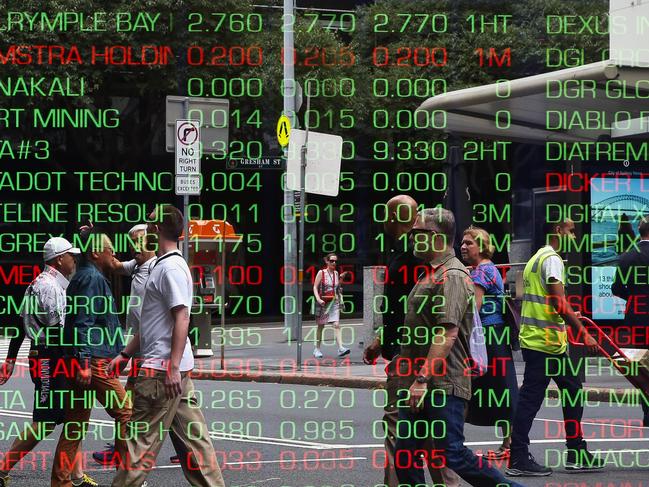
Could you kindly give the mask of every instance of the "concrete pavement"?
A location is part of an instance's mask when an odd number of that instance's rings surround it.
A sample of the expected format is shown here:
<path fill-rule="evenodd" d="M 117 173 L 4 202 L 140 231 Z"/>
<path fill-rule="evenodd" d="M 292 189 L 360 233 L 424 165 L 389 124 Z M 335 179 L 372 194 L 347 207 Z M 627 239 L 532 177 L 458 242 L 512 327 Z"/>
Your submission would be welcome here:
<path fill-rule="evenodd" d="M 362 353 L 365 343 L 361 341 L 363 325 L 354 320 L 341 321 L 342 328 L 350 331 L 342 334 L 355 339 L 344 344 L 351 349 L 351 354 L 342 359 L 337 357 L 332 328 L 326 327 L 323 350 L 325 357 L 319 360 L 312 356 L 313 344 L 308 340 L 313 338 L 315 327 L 313 322 L 305 322 L 304 327 L 301 371 L 296 367 L 297 344 L 287 343 L 283 331 L 282 323 L 228 327 L 225 335 L 219 330 L 212 333 L 217 337 L 213 341 L 214 357 L 197 359 L 194 373 L 196 378 L 208 380 L 221 380 L 249 382 L 295 384 L 366 389 L 383 388 L 385 381 L 385 360 L 381 359 L 374 365 L 367 365 L 362 362 Z M 587 357 L 581 365 L 585 371 L 584 389 L 587 401 L 620 404 L 637 405 L 640 398 L 637 389 L 603 357 Z M 518 381 L 522 385 L 524 364 L 518 352 L 515 359 Z M 558 398 L 558 390 L 552 382 L 548 392 L 550 398 Z M 247 333 L 254 338 L 254 346 L 238 338 Z M 220 353 L 222 341 L 226 341 L 223 369 Z M 228 337 L 237 337 L 236 345 L 227 343 Z"/>
<path fill-rule="evenodd" d="M 386 361 L 381 358 L 375 365 L 367 365 L 362 362 L 362 353 L 364 346 L 365 326 L 357 320 L 343 320 L 341 324 L 344 345 L 351 349 L 351 354 L 341 359 L 337 355 L 331 325 L 325 328 L 323 347 L 324 359 L 315 359 L 312 355 L 316 327 L 314 321 L 305 321 L 303 328 L 302 367 L 297 368 L 297 346 L 295 341 L 287 342 L 282 323 L 226 325 L 225 333 L 216 325 L 212 331 L 212 348 L 215 354 L 211 357 L 197 358 L 193 375 L 194 379 L 247 382 L 273 383 L 365 389 L 375 389 L 384 387 Z M 587 401 L 607 403 L 637 405 L 640 399 L 637 391 L 606 359 L 590 357 L 582 364 L 586 370 L 584 386 Z M 518 353 L 515 362 L 519 384 L 523 383 L 524 363 Z M 0 338 L 0 361 L 6 356 L 9 340 Z M 547 395 L 552 398 L 558 397 L 558 389 L 552 382 Z M 18 358 L 28 357 L 29 344 L 25 341 Z M 226 344 L 222 362 L 221 357 L 222 344 Z"/>

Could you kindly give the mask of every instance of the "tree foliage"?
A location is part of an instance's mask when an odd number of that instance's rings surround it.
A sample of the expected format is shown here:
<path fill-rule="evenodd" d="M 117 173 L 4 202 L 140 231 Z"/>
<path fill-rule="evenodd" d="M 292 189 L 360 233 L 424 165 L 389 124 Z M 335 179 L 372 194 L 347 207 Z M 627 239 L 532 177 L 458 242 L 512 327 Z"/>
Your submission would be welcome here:
<path fill-rule="evenodd" d="M 11 45 L 75 45 L 87 60 L 91 46 L 120 46 L 167 45 L 173 50 L 174 58 L 170 64 L 143 67 L 78 64 L 3 65 L 3 76 L 85 78 L 88 91 L 85 97 L 46 99 L 19 97 L 2 101 L 2 106 L 121 107 L 120 130 L 63 129 L 43 135 L 53 138 L 68 159 L 75 156 L 96 167 L 110 165 L 124 170 L 160 152 L 164 123 L 164 97 L 173 94 L 187 94 L 188 78 L 197 78 L 209 83 L 212 78 L 260 78 L 264 89 L 262 99 L 231 98 L 231 108 L 249 112 L 252 104 L 263 107 L 263 124 L 247 125 L 232 133 L 235 138 L 273 138 L 275 121 L 282 109 L 282 9 L 257 9 L 251 0 L 222 0 L 216 4 L 208 0 L 146 0 L 142 2 L 119 0 L 108 4 L 99 1 L 52 0 L 44 4 L 35 0 L 27 0 L 21 4 L 21 11 L 77 12 L 161 13 L 157 32 L 115 32 L 113 17 L 109 15 L 106 32 L 61 32 L 0 31 L 0 45 L 4 51 Z M 377 129 L 372 119 L 376 110 L 415 110 L 426 98 L 421 96 L 377 96 L 377 83 L 393 87 L 402 79 L 440 79 L 451 90 L 525 76 L 553 69 L 545 67 L 546 48 L 584 48 L 587 62 L 601 59 L 609 37 L 584 33 L 576 35 L 552 35 L 547 33 L 546 15 L 605 15 L 608 3 L 604 0 L 586 2 L 551 0 L 540 2 L 529 0 L 514 1 L 379 0 L 356 8 L 356 28 L 351 32 L 329 29 L 322 23 L 314 24 L 304 11 L 298 11 L 294 25 L 297 56 L 295 77 L 304 86 L 307 78 L 330 79 L 353 78 L 355 86 L 354 96 L 313 97 L 313 108 L 321 111 L 346 109 L 354 113 L 355 127 L 345 131 L 336 126 L 321 129 L 368 141 L 379 139 L 438 137 L 426 129 Z M 224 66 L 188 66 L 187 51 L 188 46 L 201 46 L 208 52 L 212 46 L 259 46 L 263 51 L 262 65 Z M 214 12 L 247 14 L 257 12 L 263 16 L 264 27 L 261 32 L 231 32 L 226 29 L 211 33 L 217 21 L 209 15 Z M 399 49 L 408 49 L 423 59 L 435 48 L 446 48 L 447 62 L 440 66 L 413 62 L 414 55 L 405 67 L 393 65 Z M 507 31 L 471 31 L 467 18 L 471 15 L 493 16 L 512 14 Z M 476 48 L 493 49 L 500 55 L 511 49 L 511 66 L 479 66 Z M 189 14 L 204 15 L 204 32 L 188 32 Z M 316 48 L 326 61 L 310 67 L 304 63 Z M 448 22 L 445 29 L 432 29 L 433 19 L 440 19 L 444 13 Z M 354 63 L 340 62 L 340 53 L 354 53 Z M 128 157 L 115 157 L 115 148 L 128 149 Z M 26 135 L 35 136 L 34 127 L 21 127 Z M 10 2 L 4 1 L 0 5 L 5 12 L 10 10 Z M 388 66 L 380 65 L 386 53 L 389 57 Z M 373 155 L 364 142 L 365 156 Z"/>

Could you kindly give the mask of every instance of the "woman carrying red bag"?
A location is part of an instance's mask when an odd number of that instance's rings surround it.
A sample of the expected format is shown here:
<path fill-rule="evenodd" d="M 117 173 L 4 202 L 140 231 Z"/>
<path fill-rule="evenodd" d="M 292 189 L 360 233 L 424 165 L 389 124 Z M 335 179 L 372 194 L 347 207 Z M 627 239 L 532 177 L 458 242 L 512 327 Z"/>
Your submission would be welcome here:
<path fill-rule="evenodd" d="M 340 309 L 342 302 L 342 295 L 340 283 L 340 277 L 336 269 L 338 258 L 336 254 L 330 253 L 325 256 L 324 260 L 326 267 L 318 271 L 316 275 L 313 287 L 313 292 L 317 303 L 315 312 L 317 327 L 316 344 L 313 354 L 314 358 L 322 358 L 321 346 L 324 327 L 326 323 L 333 323 L 336 342 L 338 346 L 338 356 L 342 357 L 350 353 L 350 350 L 342 345 L 341 331 L 339 321 Z"/>

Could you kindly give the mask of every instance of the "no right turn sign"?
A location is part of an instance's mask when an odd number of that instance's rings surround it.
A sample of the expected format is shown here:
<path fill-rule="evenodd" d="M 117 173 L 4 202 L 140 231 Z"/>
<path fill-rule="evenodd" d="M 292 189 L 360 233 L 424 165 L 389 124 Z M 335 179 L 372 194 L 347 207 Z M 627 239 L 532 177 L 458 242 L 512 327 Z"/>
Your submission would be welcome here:
<path fill-rule="evenodd" d="M 176 164 L 175 193 L 178 195 L 196 195 L 200 194 L 200 162 L 201 156 L 200 139 L 199 122 L 190 120 L 176 120 Z"/>
<path fill-rule="evenodd" d="M 201 159 L 199 122 L 190 120 L 178 120 L 176 123 L 176 175 L 196 175 L 200 174 L 200 157 Z"/>

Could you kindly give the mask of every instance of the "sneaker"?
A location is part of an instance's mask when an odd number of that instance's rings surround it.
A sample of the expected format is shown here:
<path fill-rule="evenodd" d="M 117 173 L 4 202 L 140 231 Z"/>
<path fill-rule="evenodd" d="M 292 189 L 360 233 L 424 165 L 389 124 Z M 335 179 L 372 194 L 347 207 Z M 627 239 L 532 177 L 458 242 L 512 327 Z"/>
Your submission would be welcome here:
<path fill-rule="evenodd" d="M 487 459 L 494 460 L 506 459 L 510 458 L 510 449 L 505 447 L 501 447 L 497 450 L 488 450 L 486 456 Z"/>
<path fill-rule="evenodd" d="M 566 470 L 575 471 L 595 470 L 604 468 L 605 461 L 589 452 L 584 446 L 580 448 L 572 449 L 568 449 L 565 465 Z"/>
<path fill-rule="evenodd" d="M 102 465 L 110 465 L 114 464 L 115 449 L 114 445 L 108 444 L 107 443 L 105 451 L 99 451 L 93 452 L 92 456 L 94 460 L 98 463 Z"/>
<path fill-rule="evenodd" d="M 4 477 L 0 477 L 0 487 L 8 487 L 9 485 L 10 480 L 8 475 Z"/>
<path fill-rule="evenodd" d="M 349 354 L 350 354 L 350 349 L 346 348 L 343 347 L 338 350 L 338 356 L 341 357 L 345 356 Z"/>
<path fill-rule="evenodd" d="M 313 356 L 318 359 L 323 358 L 323 355 L 319 348 L 315 348 L 313 352 Z"/>
<path fill-rule="evenodd" d="M 96 481 L 84 473 L 81 479 L 76 480 L 72 480 L 72 485 L 75 487 L 98 487 L 99 485 Z"/>
<path fill-rule="evenodd" d="M 538 464 L 532 455 L 528 453 L 528 458 L 524 459 L 518 459 L 514 460 L 510 457 L 509 465 L 505 472 L 509 476 L 530 476 L 534 477 L 547 476 L 551 475 L 552 469 Z"/>

